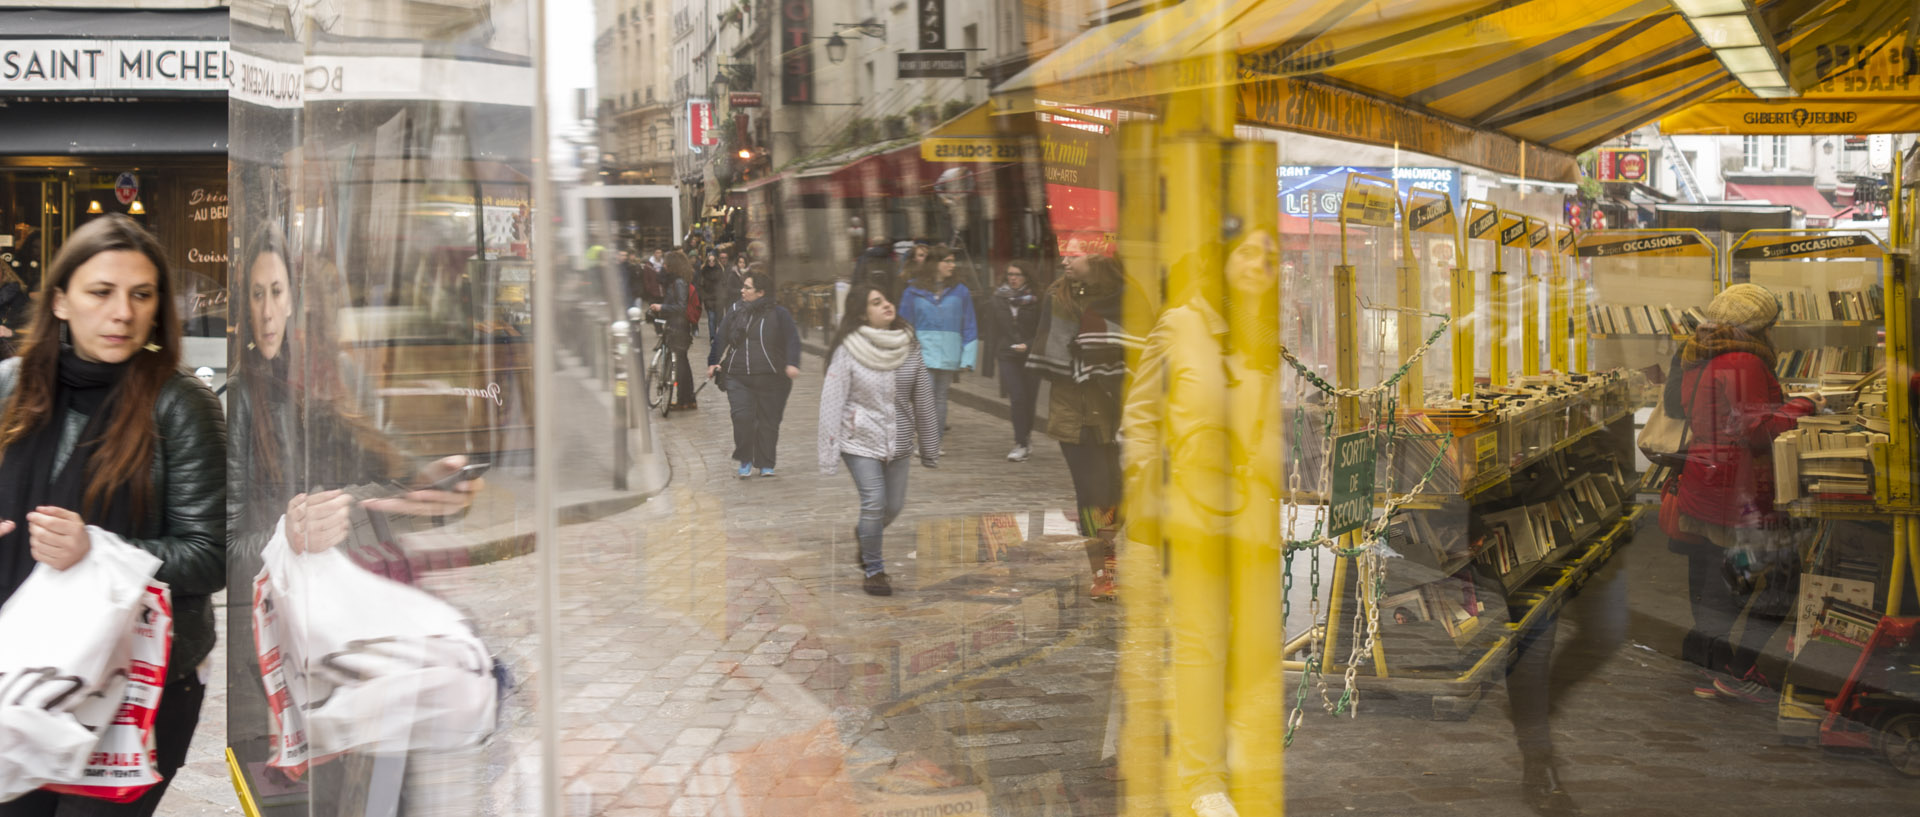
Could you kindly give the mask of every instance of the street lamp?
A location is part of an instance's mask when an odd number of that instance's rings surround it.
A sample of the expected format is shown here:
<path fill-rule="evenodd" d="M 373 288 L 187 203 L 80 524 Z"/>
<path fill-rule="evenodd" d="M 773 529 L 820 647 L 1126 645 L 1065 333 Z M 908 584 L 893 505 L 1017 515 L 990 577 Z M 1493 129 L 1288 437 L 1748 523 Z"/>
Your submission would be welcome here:
<path fill-rule="evenodd" d="M 827 55 L 831 63 L 836 64 L 842 63 L 847 55 L 848 43 L 836 32 L 828 40 L 826 46 Z"/>

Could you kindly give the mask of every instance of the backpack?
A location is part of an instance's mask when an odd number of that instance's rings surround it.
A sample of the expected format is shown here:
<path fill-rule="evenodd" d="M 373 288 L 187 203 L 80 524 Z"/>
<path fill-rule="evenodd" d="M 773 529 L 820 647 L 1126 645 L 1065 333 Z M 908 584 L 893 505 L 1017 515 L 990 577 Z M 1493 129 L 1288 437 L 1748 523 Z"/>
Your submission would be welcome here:
<path fill-rule="evenodd" d="M 685 314 L 690 327 L 697 327 L 702 313 L 702 305 L 698 287 L 688 283 L 688 290 Z"/>

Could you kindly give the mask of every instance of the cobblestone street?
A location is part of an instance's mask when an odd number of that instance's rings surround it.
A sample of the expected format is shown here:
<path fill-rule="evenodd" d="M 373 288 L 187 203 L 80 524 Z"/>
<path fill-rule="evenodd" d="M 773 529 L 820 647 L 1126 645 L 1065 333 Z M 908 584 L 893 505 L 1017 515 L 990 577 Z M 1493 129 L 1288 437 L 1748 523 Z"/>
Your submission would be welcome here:
<path fill-rule="evenodd" d="M 1116 814 L 1114 669 L 1119 607 L 1085 599 L 1086 559 L 1065 515 L 1073 493 L 1057 447 L 1043 441 L 1026 464 L 1005 462 L 1006 422 L 955 400 L 945 458 L 937 471 L 914 466 L 906 512 L 887 533 L 886 554 L 896 596 L 865 596 L 853 560 L 854 491 L 845 473 L 823 478 L 812 463 L 820 362 L 809 355 L 787 411 L 778 477 L 735 479 L 724 396 L 707 389 L 699 409 L 660 422 L 674 471 L 667 490 L 636 509 L 562 529 L 559 622 L 563 698 L 535 711 L 534 561 L 526 557 L 428 574 L 423 585 L 473 612 L 519 683 L 506 711 L 512 725 L 490 750 L 488 814 L 536 812 L 538 717 L 560 719 L 564 814 L 570 817 L 879 815 L 917 807 L 1004 816 Z M 1594 815 L 1803 815 L 1840 804 L 1859 817 L 1908 814 L 1916 786 L 1874 758 L 1781 744 L 1767 707 L 1699 700 L 1688 693 L 1694 673 L 1633 635 L 1625 647 L 1557 709 L 1553 723 L 1569 792 Z M 1329 718 L 1312 693 L 1305 725 L 1287 755 L 1288 814 L 1522 815 L 1519 759 L 1502 692 L 1495 688 L 1465 721 L 1433 721 L 1424 705 L 1365 698 L 1358 720 Z M 218 791 L 227 781 L 214 749 L 198 750 L 163 814 L 226 814 Z M 1003 519 L 1020 527 L 1022 544 L 993 553 L 981 528 Z M 203 727 L 201 745 L 217 746 L 217 734 Z"/>

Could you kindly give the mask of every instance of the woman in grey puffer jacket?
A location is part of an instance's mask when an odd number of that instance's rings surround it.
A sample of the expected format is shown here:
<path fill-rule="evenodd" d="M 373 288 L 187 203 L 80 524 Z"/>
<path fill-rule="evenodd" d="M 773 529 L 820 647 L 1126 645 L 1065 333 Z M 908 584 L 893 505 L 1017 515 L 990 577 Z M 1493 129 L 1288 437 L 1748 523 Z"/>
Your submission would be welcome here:
<path fill-rule="evenodd" d="M 857 285 L 849 292 L 844 319 L 828 355 L 829 362 L 821 399 L 818 441 L 819 463 L 823 474 L 832 475 L 844 460 L 860 494 L 860 516 L 856 531 L 865 592 L 874 595 L 892 595 L 881 552 L 883 530 L 899 515 L 904 506 L 909 462 L 917 444 L 924 466 L 936 469 L 942 440 L 931 379 L 911 329 L 900 319 L 885 292 L 871 285 Z"/>

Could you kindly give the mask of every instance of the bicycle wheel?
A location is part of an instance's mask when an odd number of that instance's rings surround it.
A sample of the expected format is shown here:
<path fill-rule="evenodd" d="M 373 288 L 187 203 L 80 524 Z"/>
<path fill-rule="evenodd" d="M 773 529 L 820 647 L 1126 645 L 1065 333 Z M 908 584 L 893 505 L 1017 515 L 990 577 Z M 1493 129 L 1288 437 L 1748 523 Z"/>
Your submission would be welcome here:
<path fill-rule="evenodd" d="M 662 358 L 662 375 L 658 381 L 658 389 L 657 406 L 661 411 L 663 418 L 670 415 L 674 403 L 677 386 L 677 353 L 668 348 Z"/>
<path fill-rule="evenodd" d="M 670 361 L 667 348 L 663 345 L 657 348 L 648 367 L 647 373 L 648 381 L 646 391 L 648 408 L 658 408 L 662 403 L 671 374 L 668 368 Z"/>

